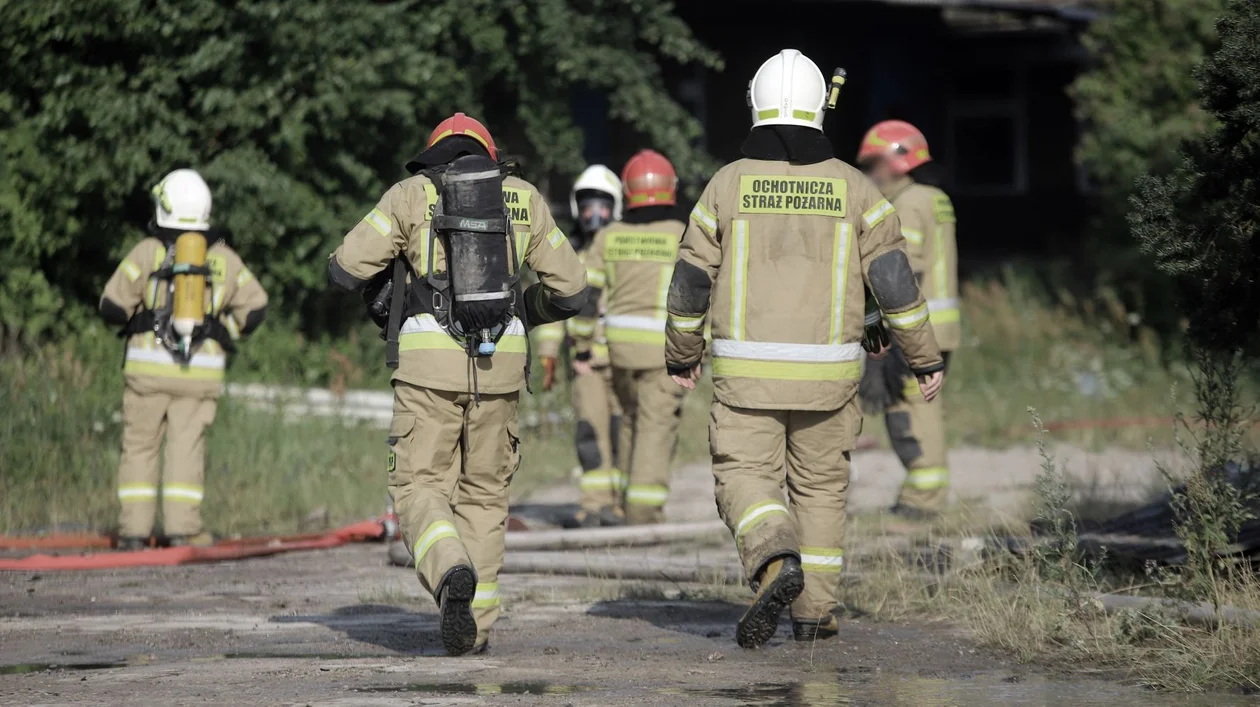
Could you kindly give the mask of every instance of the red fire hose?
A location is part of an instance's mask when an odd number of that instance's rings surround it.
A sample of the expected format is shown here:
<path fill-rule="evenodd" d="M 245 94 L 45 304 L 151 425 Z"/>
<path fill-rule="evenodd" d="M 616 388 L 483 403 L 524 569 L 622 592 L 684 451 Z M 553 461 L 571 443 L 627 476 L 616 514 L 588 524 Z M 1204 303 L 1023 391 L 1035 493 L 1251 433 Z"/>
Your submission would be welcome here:
<path fill-rule="evenodd" d="M 385 525 L 379 520 L 358 522 L 327 533 L 262 537 L 223 541 L 207 547 L 179 547 L 123 552 L 115 552 L 74 555 L 36 555 L 15 559 L 0 559 L 0 571 L 100 570 L 133 567 L 167 566 L 224 561 L 267 556 L 288 552 L 331 548 L 349 543 L 385 540 Z M 109 539 L 102 536 L 63 535 L 32 539 L 0 537 L 0 549 L 55 549 L 109 546 Z"/>

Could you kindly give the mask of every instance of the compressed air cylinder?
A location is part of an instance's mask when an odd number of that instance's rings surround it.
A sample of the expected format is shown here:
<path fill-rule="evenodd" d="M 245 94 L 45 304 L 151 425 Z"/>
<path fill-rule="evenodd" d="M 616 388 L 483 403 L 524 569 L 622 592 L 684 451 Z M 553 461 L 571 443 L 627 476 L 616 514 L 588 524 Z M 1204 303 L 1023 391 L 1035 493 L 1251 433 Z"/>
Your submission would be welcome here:
<path fill-rule="evenodd" d="M 172 313 L 172 327 L 181 338 L 184 351 L 188 350 L 191 344 L 191 338 L 196 328 L 204 322 L 206 278 L 204 274 L 188 272 L 194 268 L 202 268 L 206 263 L 207 245 L 205 236 L 198 232 L 185 232 L 175 240 L 173 308 Z"/>

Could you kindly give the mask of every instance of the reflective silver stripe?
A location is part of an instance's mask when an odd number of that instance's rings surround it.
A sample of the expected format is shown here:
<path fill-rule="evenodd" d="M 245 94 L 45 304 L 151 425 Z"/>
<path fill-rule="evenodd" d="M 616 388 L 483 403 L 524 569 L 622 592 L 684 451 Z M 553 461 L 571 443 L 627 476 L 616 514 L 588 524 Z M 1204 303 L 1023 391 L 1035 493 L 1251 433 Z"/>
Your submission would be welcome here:
<path fill-rule="evenodd" d="M 748 247 L 747 220 L 736 220 L 734 224 L 734 245 L 733 258 L 734 272 L 732 276 L 732 335 L 734 339 L 743 339 L 745 335 L 744 326 L 744 316 L 748 254 Z"/>
<path fill-rule="evenodd" d="M 959 298 L 946 298 L 944 299 L 932 299 L 927 302 L 929 311 L 943 311 L 957 309 L 959 308 Z"/>
<path fill-rule="evenodd" d="M 665 332 L 666 320 L 653 317 L 638 315 L 607 315 L 605 319 L 605 327 L 660 332 Z"/>
<path fill-rule="evenodd" d="M 850 343 L 838 345 L 822 344 L 806 344 L 739 341 L 727 339 L 714 339 L 712 343 L 712 352 L 715 357 L 758 360 L 830 363 L 838 362 L 857 361 L 861 359 L 862 349 L 860 343 Z"/>
<path fill-rule="evenodd" d="M 129 347 L 126 352 L 126 360 L 140 362 L 166 364 L 177 366 L 185 365 L 175 360 L 170 352 L 164 349 L 147 349 L 135 347 Z M 226 359 L 225 355 L 199 352 L 193 355 L 187 365 L 194 368 L 201 368 L 217 370 L 225 369 Z"/>
<path fill-rule="evenodd" d="M 780 503 L 770 501 L 753 505 L 746 510 L 737 525 L 735 532 L 737 538 L 742 536 L 744 532 L 754 524 L 757 519 L 767 514 L 774 513 L 778 513 L 789 514 L 788 508 Z"/>
<path fill-rule="evenodd" d="M 514 295 L 510 292 L 490 292 L 486 293 L 477 293 L 456 295 L 454 299 L 461 302 L 468 301 L 482 301 L 506 299 Z"/>
<path fill-rule="evenodd" d="M 800 558 L 802 565 L 813 565 L 838 568 L 843 566 L 843 556 L 829 556 L 809 554 L 802 552 Z"/>
<path fill-rule="evenodd" d="M 851 237 L 851 223 L 839 223 L 836 228 L 835 239 L 835 251 L 833 255 L 833 307 L 830 342 L 833 346 L 841 344 L 844 325 L 845 303 L 847 291 L 847 275 L 849 267 L 849 257 Z"/>
<path fill-rule="evenodd" d="M 436 332 L 446 333 L 444 329 L 438 324 L 433 316 L 429 314 L 420 314 L 407 319 L 400 329 L 400 334 Z M 515 317 L 509 324 L 504 332 L 504 336 L 525 336 L 524 325 Z"/>
<path fill-rule="evenodd" d="M 691 213 L 691 218 L 695 220 L 712 235 L 716 230 L 717 224 L 716 220 L 701 203 L 698 202 Z"/>
<path fill-rule="evenodd" d="M 889 324 L 895 328 L 908 329 L 928 320 L 928 311 L 925 303 L 907 311 L 894 314 L 885 314 L 885 317 Z"/>

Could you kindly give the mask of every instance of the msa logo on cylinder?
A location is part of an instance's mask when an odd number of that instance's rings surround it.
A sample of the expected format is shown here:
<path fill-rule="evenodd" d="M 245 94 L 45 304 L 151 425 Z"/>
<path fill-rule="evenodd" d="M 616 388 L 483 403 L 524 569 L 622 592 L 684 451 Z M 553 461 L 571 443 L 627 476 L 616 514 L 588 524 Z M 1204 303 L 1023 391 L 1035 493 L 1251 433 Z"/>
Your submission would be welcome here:
<path fill-rule="evenodd" d="M 460 218 L 457 224 L 453 230 L 480 232 L 489 232 L 489 222 L 484 220 L 465 218 Z"/>

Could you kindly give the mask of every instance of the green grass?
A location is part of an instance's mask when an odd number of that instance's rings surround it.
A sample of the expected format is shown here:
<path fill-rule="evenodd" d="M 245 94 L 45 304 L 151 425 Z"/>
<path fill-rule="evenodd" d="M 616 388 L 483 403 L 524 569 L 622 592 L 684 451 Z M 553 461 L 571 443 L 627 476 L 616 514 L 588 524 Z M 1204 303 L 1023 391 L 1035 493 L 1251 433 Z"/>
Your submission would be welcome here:
<path fill-rule="evenodd" d="M 1105 293 L 1087 303 L 1052 296 L 1009 273 L 1004 279 L 964 287 L 964 344 L 955 356 L 946 384 L 947 427 L 951 443 L 997 446 L 1032 443 L 1033 435 L 1025 409 L 1034 406 L 1052 427 L 1051 440 L 1095 447 L 1112 444 L 1139 447 L 1171 443 L 1170 426 L 1105 427 L 1053 432 L 1054 422 L 1171 416 L 1171 390 L 1180 389 L 1183 409 L 1189 404 L 1190 380 L 1183 365 L 1163 363 L 1168 350 L 1149 331 L 1129 327 L 1130 315 Z M 47 351 L 0 359 L 0 532 L 59 524 L 108 528 L 117 513 L 113 488 L 119 451 L 121 389 L 120 344 L 101 327 L 89 327 L 77 337 Z M 385 501 L 384 434 L 380 429 L 325 419 L 285 419 L 275 412 L 250 409 L 224 398 L 209 436 L 206 515 L 210 529 L 223 534 L 297 529 L 308 514 L 322 508 L 334 524 L 380 513 Z M 287 332 L 265 330 L 244 345 L 229 371 L 229 379 L 355 387 L 386 387 L 385 367 L 379 365 L 380 341 L 364 335 L 333 343 L 306 341 Z M 540 392 L 541 367 L 534 367 L 535 394 L 521 396 L 523 466 L 512 482 L 514 500 L 550 484 L 565 483 L 577 462 L 572 442 L 573 424 L 568 387 L 562 382 L 551 392 Z M 708 459 L 708 407 L 712 389 L 707 379 L 686 400 L 676 459 L 680 463 Z M 866 431 L 885 444 L 879 419 L 869 419 Z M 321 366 L 337 374 L 311 374 Z"/>

